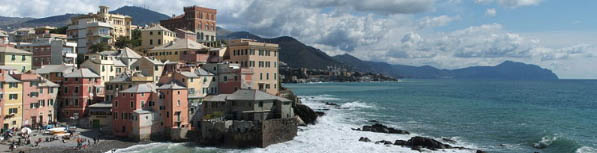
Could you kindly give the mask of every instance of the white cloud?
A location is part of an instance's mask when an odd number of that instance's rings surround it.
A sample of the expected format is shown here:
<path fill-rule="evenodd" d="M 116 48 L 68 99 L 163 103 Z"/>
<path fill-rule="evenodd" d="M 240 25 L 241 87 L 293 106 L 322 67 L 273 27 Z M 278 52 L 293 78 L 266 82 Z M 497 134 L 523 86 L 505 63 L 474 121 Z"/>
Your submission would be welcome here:
<path fill-rule="evenodd" d="M 432 17 L 426 16 L 428 17 L 424 17 L 421 19 L 419 19 L 418 23 L 420 28 L 427 28 L 440 26 L 444 26 L 454 21 L 460 20 L 460 17 L 458 16 L 453 17 L 445 15 L 441 15 L 443 16 Z"/>
<path fill-rule="evenodd" d="M 497 14 L 497 12 L 495 8 L 491 8 L 487 9 L 485 14 L 486 16 L 495 17 Z"/>
<path fill-rule="evenodd" d="M 489 3 L 497 3 L 501 5 L 502 6 L 510 8 L 516 8 L 526 6 L 538 5 L 542 0 L 475 0 L 476 3 L 488 4 Z"/>

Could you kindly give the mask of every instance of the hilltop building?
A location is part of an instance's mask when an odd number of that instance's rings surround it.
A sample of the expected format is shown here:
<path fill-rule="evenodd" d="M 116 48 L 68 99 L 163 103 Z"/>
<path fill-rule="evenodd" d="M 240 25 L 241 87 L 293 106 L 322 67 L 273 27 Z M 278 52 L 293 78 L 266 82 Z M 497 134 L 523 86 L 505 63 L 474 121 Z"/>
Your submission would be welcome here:
<path fill-rule="evenodd" d="M 197 37 L 196 41 L 201 42 L 211 42 L 216 41 L 216 20 L 217 10 L 213 9 L 196 6 L 192 6 L 188 7 L 184 7 L 184 14 L 177 16 L 173 16 L 171 19 L 159 21 L 161 25 L 171 30 L 172 31 L 176 31 L 176 29 L 181 29 L 191 31 L 196 33 Z"/>

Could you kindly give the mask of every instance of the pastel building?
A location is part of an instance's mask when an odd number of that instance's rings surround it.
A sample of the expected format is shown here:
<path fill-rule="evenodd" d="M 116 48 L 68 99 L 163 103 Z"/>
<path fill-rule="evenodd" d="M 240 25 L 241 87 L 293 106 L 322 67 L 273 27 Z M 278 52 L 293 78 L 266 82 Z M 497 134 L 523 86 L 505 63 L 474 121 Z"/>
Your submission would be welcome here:
<path fill-rule="evenodd" d="M 87 54 L 85 57 L 86 61 L 81 64 L 81 67 L 88 68 L 95 72 L 99 74 L 102 80 L 102 84 L 115 78 L 119 74 L 126 72 L 130 70 L 130 65 L 135 62 L 142 57 L 134 51 L 128 48 L 124 48 L 116 51 L 104 51 L 97 53 L 91 54 Z"/>
<path fill-rule="evenodd" d="M 138 59 L 138 60 L 130 66 L 133 71 L 141 73 L 144 76 L 151 77 L 153 82 L 157 83 L 162 75 L 166 64 L 152 57 L 145 57 Z"/>
<path fill-rule="evenodd" d="M 177 29 L 182 29 L 194 32 L 198 36 L 196 41 L 203 42 L 211 42 L 216 41 L 216 33 L 217 27 L 216 29 L 217 10 L 213 9 L 196 6 L 191 6 L 189 7 L 184 7 L 184 14 L 178 16 L 174 16 L 170 19 L 160 21 L 161 25 L 173 31 Z"/>
<path fill-rule="evenodd" d="M 113 135 L 121 137 L 127 137 L 134 140 L 147 140 L 153 137 L 167 137 L 174 139 L 180 136 L 181 131 L 189 130 L 190 126 L 188 122 L 187 93 L 186 88 L 174 82 L 170 82 L 157 87 L 152 83 L 136 85 L 120 92 L 113 102 L 113 112 L 112 131 Z"/>
<path fill-rule="evenodd" d="M 22 125 L 23 117 L 23 83 L 10 75 L 12 73 L 14 73 L 14 69 L 7 67 L 2 67 L 0 78 L 0 84 L 2 91 L 0 103 L 1 108 L 0 122 L 3 126 L 2 127 L 3 131 L 14 128 L 20 128 L 23 124 Z"/>
<path fill-rule="evenodd" d="M 245 68 L 241 68 L 240 64 L 228 63 L 209 63 L 202 65 L 202 68 L 214 74 L 216 77 L 213 82 L 217 82 L 217 94 L 230 94 L 240 89 L 254 89 L 253 84 L 254 77 L 254 73 L 251 69 Z"/>
<path fill-rule="evenodd" d="M 141 43 L 140 50 L 143 54 L 147 54 L 148 53 L 146 52 L 155 47 L 170 43 L 171 42 L 176 38 L 176 33 L 168 29 L 163 27 L 160 25 L 151 25 L 153 26 L 143 29 L 141 29 Z"/>
<path fill-rule="evenodd" d="M 148 56 L 152 56 L 159 60 L 164 61 L 168 60 L 173 62 L 194 63 L 206 63 L 208 56 L 207 51 L 208 53 L 209 48 L 203 45 L 192 40 L 186 39 L 176 39 L 171 42 L 154 48 L 149 51 Z"/>
<path fill-rule="evenodd" d="M 23 108 L 22 125 L 30 127 L 40 127 L 51 123 L 56 121 L 57 108 L 56 106 L 57 94 L 59 91 L 59 85 L 52 82 L 44 78 L 37 74 L 28 72 L 30 73 L 17 74 L 13 74 L 14 78 L 20 80 L 23 86 Z"/>
<path fill-rule="evenodd" d="M 24 72 L 31 70 L 32 58 L 32 53 L 22 50 L 18 49 L 8 46 L 0 46 L 0 65 L 4 66 L 8 66 L 13 68 L 19 71 Z"/>
<path fill-rule="evenodd" d="M 64 74 L 64 80 L 62 83 L 62 90 L 58 98 L 60 111 L 59 118 L 61 120 L 65 120 L 77 118 L 79 119 L 87 115 L 87 106 L 92 105 L 98 99 L 103 100 L 103 85 L 101 85 L 101 79 L 99 75 L 87 68 L 80 68 L 70 73 Z"/>
<path fill-rule="evenodd" d="M 278 54 L 279 46 L 275 44 L 260 42 L 255 41 L 257 40 L 246 39 L 228 40 L 227 60 L 231 63 L 240 64 L 240 68 L 249 69 L 253 72 L 251 88 L 249 89 L 257 89 L 273 95 L 278 95 L 279 91 L 279 72 L 278 67 L 279 59 Z"/>
<path fill-rule="evenodd" d="M 105 82 L 105 100 L 107 103 L 111 103 L 113 99 L 117 96 L 119 92 L 123 90 L 128 89 L 136 85 L 149 83 L 153 83 L 154 82 L 152 78 L 153 77 L 147 77 L 138 72 L 137 72 L 133 74 L 127 73 L 123 73 L 119 74 L 116 78 L 111 80 L 107 82 Z"/>
<path fill-rule="evenodd" d="M 284 98 L 268 94 L 259 90 L 251 89 L 242 89 L 230 94 L 224 94 L 209 96 L 206 99 L 203 106 L 204 113 L 205 115 L 203 119 L 208 120 L 214 119 L 229 120 L 263 121 L 264 120 L 286 118 L 294 118 L 294 113 L 291 104 L 291 100 Z"/>
<path fill-rule="evenodd" d="M 76 68 L 74 65 L 68 65 L 62 64 L 60 65 L 47 65 L 43 66 L 40 68 L 35 70 L 35 74 L 36 73 L 53 82 L 59 85 L 61 85 L 64 80 L 64 74 L 70 73 L 77 69 Z"/>

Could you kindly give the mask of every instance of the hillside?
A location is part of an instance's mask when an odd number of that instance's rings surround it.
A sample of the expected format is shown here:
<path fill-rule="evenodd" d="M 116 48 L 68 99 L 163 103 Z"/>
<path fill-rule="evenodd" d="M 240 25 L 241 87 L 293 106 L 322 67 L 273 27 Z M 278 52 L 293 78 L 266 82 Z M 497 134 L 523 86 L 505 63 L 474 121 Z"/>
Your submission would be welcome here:
<path fill-rule="evenodd" d="M 136 25 L 142 26 L 143 25 L 148 25 L 152 23 L 157 23 L 161 20 L 169 19 L 170 17 L 164 14 L 140 7 L 134 6 L 124 6 L 122 7 L 112 11 L 110 11 L 110 13 L 127 15 L 132 17 L 133 19 L 133 24 Z"/>
<path fill-rule="evenodd" d="M 70 24 L 70 19 L 81 14 L 66 14 L 62 15 L 59 15 L 42 18 L 29 18 L 7 17 L 0 17 L 0 29 L 11 30 L 17 29 L 21 27 L 25 27 L 50 26 L 61 27 Z M 160 20 L 168 19 L 169 16 L 147 9 L 139 7 L 133 6 L 125 6 L 109 12 L 131 16 L 133 19 L 133 25 L 142 25 L 154 23 L 159 23 Z M 9 26 L 12 29 L 8 29 Z"/>
<path fill-rule="evenodd" d="M 308 46 L 297 40 L 291 37 L 284 36 L 284 37 L 271 38 L 269 39 L 260 37 L 247 32 L 236 32 L 226 35 L 217 37 L 221 40 L 232 39 L 245 38 L 254 39 L 263 42 L 267 42 L 279 44 L 280 50 L 280 60 L 286 63 L 291 67 L 299 67 L 315 69 L 325 69 L 329 66 L 339 66 L 343 65 L 332 58 L 325 53 L 320 50 L 310 46 Z"/>
<path fill-rule="evenodd" d="M 363 61 L 353 56 L 346 54 L 333 57 L 338 61 L 350 65 L 353 69 L 364 72 L 369 72 L 380 73 L 396 77 L 407 78 L 434 79 L 485 79 L 508 80 L 554 80 L 558 79 L 557 75 L 548 69 L 544 69 L 536 65 L 520 63 L 519 62 L 507 61 L 495 66 L 477 66 L 460 69 L 448 70 L 439 69 L 429 66 L 424 66 L 392 65 L 381 62 L 375 62 Z"/>

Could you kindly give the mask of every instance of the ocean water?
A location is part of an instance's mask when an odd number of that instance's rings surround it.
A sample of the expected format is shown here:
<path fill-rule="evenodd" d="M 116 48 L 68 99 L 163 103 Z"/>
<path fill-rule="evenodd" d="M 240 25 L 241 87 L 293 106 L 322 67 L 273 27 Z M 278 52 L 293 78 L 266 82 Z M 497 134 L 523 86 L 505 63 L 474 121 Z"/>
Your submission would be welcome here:
<path fill-rule="evenodd" d="M 597 153 L 597 81 L 581 80 L 535 81 L 427 80 L 404 80 L 397 82 L 284 84 L 302 98 L 303 103 L 317 109 L 331 108 L 319 119 L 318 124 L 300 128 L 298 135 L 293 141 L 272 145 L 266 148 L 242 149 L 223 149 L 195 146 L 185 143 L 155 143 L 122 149 L 116 152 L 170 152 L 174 153 L 197 152 L 324 152 L 336 153 L 385 152 L 414 152 L 409 149 L 398 146 L 359 142 L 360 137 L 367 137 L 374 141 L 383 140 L 408 140 L 411 136 L 420 135 L 439 139 L 446 138 L 458 141 L 452 145 L 500 153 L 530 153 L 534 152 L 549 153 Z M 389 126 L 410 131 L 411 135 L 383 134 L 350 130 L 370 123 L 367 120 L 377 120 Z M 340 104 L 340 109 L 324 105 L 325 101 Z M 474 152 L 466 150 L 448 150 L 434 151 L 437 152 Z"/>

